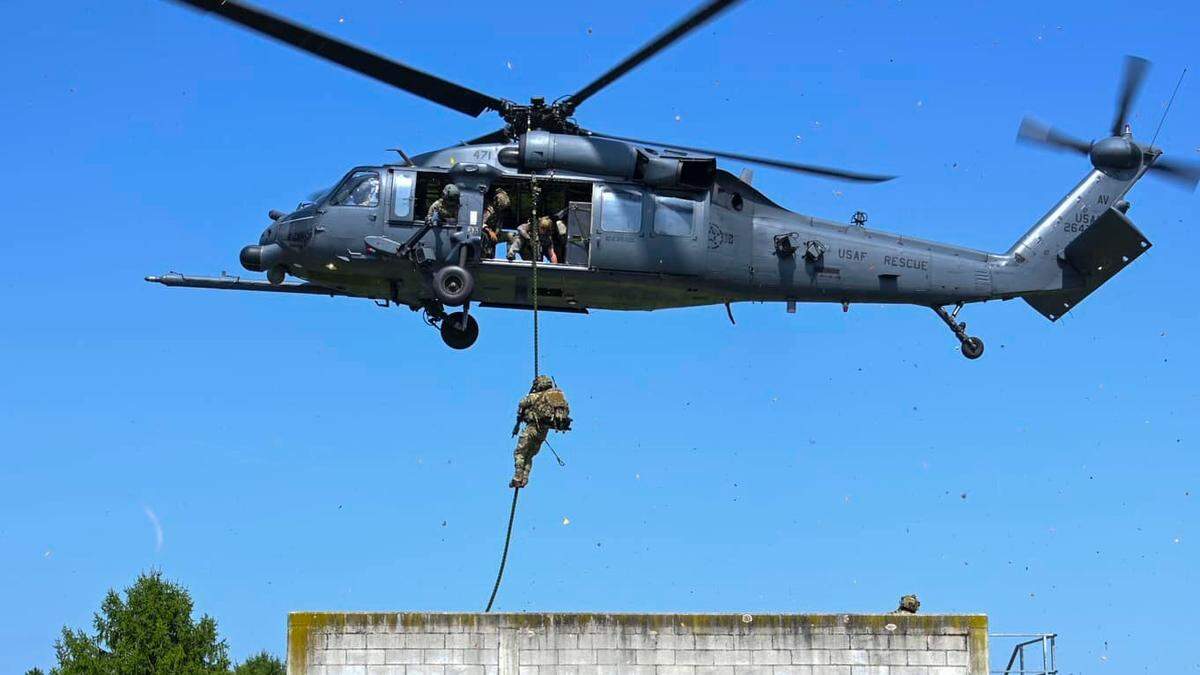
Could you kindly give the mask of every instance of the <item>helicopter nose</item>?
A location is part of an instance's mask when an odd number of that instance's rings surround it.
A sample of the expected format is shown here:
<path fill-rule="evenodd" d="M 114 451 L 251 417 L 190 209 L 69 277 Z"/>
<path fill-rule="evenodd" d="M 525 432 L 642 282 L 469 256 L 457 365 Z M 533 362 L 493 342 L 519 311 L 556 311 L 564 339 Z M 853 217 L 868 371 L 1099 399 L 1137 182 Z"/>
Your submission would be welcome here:
<path fill-rule="evenodd" d="M 247 245 L 240 252 L 240 262 L 245 269 L 257 272 L 263 272 L 279 264 L 282 258 L 283 250 L 278 244 L 271 243 L 264 245 Z"/>

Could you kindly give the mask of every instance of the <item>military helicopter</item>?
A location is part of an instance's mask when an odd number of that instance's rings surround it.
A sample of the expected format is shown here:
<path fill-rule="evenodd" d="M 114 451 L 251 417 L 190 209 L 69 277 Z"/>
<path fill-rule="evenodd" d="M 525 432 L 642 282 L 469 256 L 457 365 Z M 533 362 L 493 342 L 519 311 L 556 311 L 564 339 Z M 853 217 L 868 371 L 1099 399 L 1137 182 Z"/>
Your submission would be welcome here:
<path fill-rule="evenodd" d="M 957 314 L 967 303 L 1020 298 L 1054 322 L 1151 247 L 1127 216 L 1126 192 L 1149 171 L 1194 188 L 1200 178 L 1200 166 L 1162 159 L 1162 150 L 1134 139 L 1126 118 L 1148 67 L 1145 60 L 1128 58 L 1110 136 L 1088 143 L 1028 118 L 1022 123 L 1018 139 L 1088 155 L 1092 166 L 1084 178 L 1005 253 L 992 253 L 868 229 L 864 213 L 845 224 L 791 212 L 755 188 L 748 170 L 739 177 L 717 167 L 718 158 L 843 180 L 879 183 L 892 177 L 620 137 L 584 129 L 574 120 L 574 112 L 593 95 L 734 4 L 737 0 L 710 0 L 588 85 L 550 103 L 535 97 L 525 104 L 491 96 L 409 67 L 236 0 L 177 0 L 471 117 L 494 110 L 505 127 L 461 144 L 411 157 L 400 150 L 398 163 L 354 167 L 333 187 L 286 213 L 273 210 L 258 243 L 241 249 L 240 261 L 247 270 L 266 273 L 266 280 L 170 274 L 145 278 L 168 286 L 357 297 L 420 310 L 450 348 L 465 349 L 475 343 L 480 329 L 471 306 L 531 309 L 543 310 L 582 313 L 593 309 L 642 310 L 724 304 L 749 301 L 785 303 L 791 313 L 799 302 L 912 304 L 932 308 L 956 337 L 966 358 L 983 355 L 984 341 L 968 334 Z M 482 216 L 489 191 L 498 187 L 512 197 L 513 220 L 554 212 L 566 229 L 553 263 L 487 258 L 481 245 Z M 426 220 L 430 204 L 452 183 L 461 193 L 457 218 Z"/>

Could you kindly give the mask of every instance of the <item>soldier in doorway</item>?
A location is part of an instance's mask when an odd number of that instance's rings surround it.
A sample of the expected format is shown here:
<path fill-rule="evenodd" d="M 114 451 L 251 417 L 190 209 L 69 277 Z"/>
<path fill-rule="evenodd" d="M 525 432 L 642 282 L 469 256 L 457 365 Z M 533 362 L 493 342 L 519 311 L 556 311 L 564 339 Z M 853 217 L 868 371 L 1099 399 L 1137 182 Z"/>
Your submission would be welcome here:
<path fill-rule="evenodd" d="M 569 431 L 571 426 L 570 409 L 564 394 L 549 376 L 539 375 L 534 380 L 530 393 L 520 401 L 517 413 L 517 420 L 513 430 L 513 436 L 520 435 L 514 454 L 514 476 L 509 486 L 515 488 L 522 488 L 527 485 L 532 465 L 533 458 L 540 450 L 550 429 L 562 432 Z M 526 425 L 521 429 L 522 421 Z"/>
<path fill-rule="evenodd" d="M 510 251 L 514 251 L 517 245 L 514 241 L 514 235 L 510 232 L 503 229 L 510 205 L 510 199 L 506 191 L 498 187 L 494 192 L 488 204 L 484 209 L 482 233 L 481 239 L 484 259 L 495 259 L 497 244 L 506 243 Z"/>
<path fill-rule="evenodd" d="M 891 614 L 916 614 L 921 604 L 916 594 L 908 594 L 901 597 L 898 608 Z"/>
<path fill-rule="evenodd" d="M 543 216 L 538 219 L 537 230 L 540 258 L 553 263 L 559 263 L 555 238 L 556 227 L 553 219 L 547 216 Z M 535 257 L 534 248 L 534 236 L 532 224 L 527 222 L 518 226 L 513 240 L 516 245 L 510 244 L 507 255 L 509 260 L 514 260 L 518 251 L 523 259 L 531 260 Z"/>
<path fill-rule="evenodd" d="M 450 221 L 454 221 L 458 219 L 460 191 L 456 184 L 450 183 L 443 188 L 440 198 L 432 203 L 429 207 L 426 218 L 426 223 L 434 226 L 443 225 Z"/>

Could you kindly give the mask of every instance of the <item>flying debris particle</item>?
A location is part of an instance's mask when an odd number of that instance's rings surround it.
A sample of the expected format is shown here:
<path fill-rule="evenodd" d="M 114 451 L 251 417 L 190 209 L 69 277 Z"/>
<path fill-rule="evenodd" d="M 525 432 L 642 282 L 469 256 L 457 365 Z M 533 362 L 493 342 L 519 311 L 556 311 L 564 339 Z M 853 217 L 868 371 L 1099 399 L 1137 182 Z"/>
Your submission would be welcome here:
<path fill-rule="evenodd" d="M 640 480 L 640 473 L 635 473 L 635 478 L 636 480 Z"/>
<path fill-rule="evenodd" d="M 338 22 L 340 24 L 344 24 L 345 22 L 345 17 L 343 16 L 344 17 L 339 17 Z"/>
<path fill-rule="evenodd" d="M 840 190 L 834 190 L 832 195 L 836 198 L 840 198 L 842 197 L 844 193 Z"/>
<path fill-rule="evenodd" d="M 962 492 L 960 495 L 960 497 L 962 500 L 966 500 L 967 498 L 967 494 L 966 492 Z"/>
<path fill-rule="evenodd" d="M 563 517 L 562 521 L 562 525 L 566 526 L 571 524 L 571 520 L 567 517 Z"/>
<path fill-rule="evenodd" d="M 821 128 L 822 124 L 820 121 L 814 121 L 813 123 L 813 127 L 816 128 Z"/>
<path fill-rule="evenodd" d="M 920 100 L 917 100 L 915 106 L 918 108 L 923 108 L 924 103 L 923 100 L 918 99 Z"/>
<path fill-rule="evenodd" d="M 677 114 L 678 115 L 675 115 L 674 119 L 676 122 L 680 122 L 681 120 L 681 116 Z"/>
<path fill-rule="evenodd" d="M 1181 537 L 1177 537 L 1179 536 L 1173 538 L 1172 542 L 1175 544 L 1180 544 L 1181 542 Z"/>
<path fill-rule="evenodd" d="M 442 528 L 447 526 L 447 522 L 448 521 L 444 520 L 441 523 Z"/>
<path fill-rule="evenodd" d="M 506 61 L 506 66 L 508 70 L 513 70 L 513 65 L 511 61 Z"/>
<path fill-rule="evenodd" d="M 798 134 L 795 136 L 795 140 L 798 142 L 803 142 L 803 136 Z"/>
<path fill-rule="evenodd" d="M 588 35 L 592 35 L 593 33 L 593 28 L 589 27 L 587 29 L 587 33 Z"/>
<path fill-rule="evenodd" d="M 44 559 L 48 559 L 52 557 L 53 553 L 52 549 L 48 548 L 44 551 L 43 555 Z"/>

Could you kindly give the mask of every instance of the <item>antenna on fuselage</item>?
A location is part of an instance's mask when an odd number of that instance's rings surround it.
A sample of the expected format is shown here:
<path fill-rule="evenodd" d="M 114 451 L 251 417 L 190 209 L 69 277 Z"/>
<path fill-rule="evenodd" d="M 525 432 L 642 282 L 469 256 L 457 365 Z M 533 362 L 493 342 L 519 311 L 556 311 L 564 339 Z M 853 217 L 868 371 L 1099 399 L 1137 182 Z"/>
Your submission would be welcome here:
<path fill-rule="evenodd" d="M 413 162 L 407 154 L 400 148 L 396 147 L 397 148 L 388 148 L 387 151 L 393 151 L 399 154 L 404 161 L 406 166 L 415 166 Z"/>

